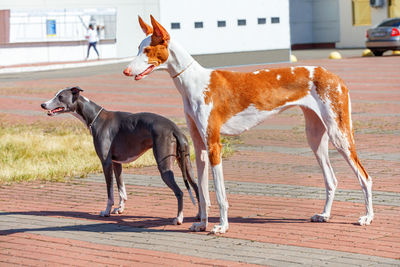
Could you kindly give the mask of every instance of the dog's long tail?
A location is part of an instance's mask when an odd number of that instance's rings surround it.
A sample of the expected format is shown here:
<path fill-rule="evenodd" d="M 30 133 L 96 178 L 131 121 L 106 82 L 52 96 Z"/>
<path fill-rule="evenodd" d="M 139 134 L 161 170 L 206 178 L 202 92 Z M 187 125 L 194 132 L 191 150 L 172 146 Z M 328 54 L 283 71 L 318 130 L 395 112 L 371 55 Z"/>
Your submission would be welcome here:
<path fill-rule="evenodd" d="M 174 135 L 177 141 L 177 153 L 179 161 L 179 163 L 182 173 L 184 182 L 186 187 L 188 191 L 193 204 L 194 205 L 196 205 L 196 203 L 189 185 L 188 179 L 190 179 L 192 184 L 192 186 L 194 182 L 191 177 L 188 177 L 186 161 L 187 159 L 190 160 L 189 156 L 190 156 L 189 150 L 189 146 L 186 138 L 182 134 L 175 132 Z M 196 193 L 197 195 L 197 190 Z"/>

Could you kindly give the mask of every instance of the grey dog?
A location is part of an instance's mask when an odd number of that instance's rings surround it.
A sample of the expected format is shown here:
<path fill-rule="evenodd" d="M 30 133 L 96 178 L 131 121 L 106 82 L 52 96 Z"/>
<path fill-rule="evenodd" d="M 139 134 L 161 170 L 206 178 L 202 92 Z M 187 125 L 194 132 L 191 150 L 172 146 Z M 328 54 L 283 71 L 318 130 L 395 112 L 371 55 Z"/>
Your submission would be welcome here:
<path fill-rule="evenodd" d="M 119 214 L 123 212 L 127 198 L 125 186 L 121 175 L 122 171 L 122 163 L 132 162 L 149 149 L 153 147 L 153 152 L 162 179 L 174 193 L 178 202 L 178 212 L 173 224 L 181 224 L 183 220 L 183 193 L 175 182 L 173 170 L 173 164 L 176 159 L 182 172 L 183 178 L 193 203 L 195 204 L 188 181 L 195 191 L 197 199 L 199 199 L 198 187 L 194 179 L 190 158 L 187 138 L 173 122 L 166 118 L 152 113 L 134 113 L 108 111 L 80 94 L 83 90 L 79 86 L 62 89 L 54 97 L 40 106 L 47 111 L 49 116 L 63 113 L 70 113 L 85 123 L 91 132 L 96 152 L 101 162 L 107 186 L 108 201 L 105 211 L 101 211 L 100 216 L 110 216 L 111 210 L 114 204 L 113 189 L 113 173 L 114 171 L 120 198 L 119 207 L 114 209 L 112 213 Z"/>

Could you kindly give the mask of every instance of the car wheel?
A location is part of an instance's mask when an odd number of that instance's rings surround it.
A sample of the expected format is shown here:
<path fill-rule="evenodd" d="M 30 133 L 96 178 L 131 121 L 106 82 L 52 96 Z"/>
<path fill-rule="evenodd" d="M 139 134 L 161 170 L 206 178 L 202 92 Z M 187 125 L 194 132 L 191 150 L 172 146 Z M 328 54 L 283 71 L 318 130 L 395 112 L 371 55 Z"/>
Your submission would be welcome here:
<path fill-rule="evenodd" d="M 376 56 L 382 56 L 384 52 L 385 51 L 377 50 L 372 50 L 372 53 Z"/>

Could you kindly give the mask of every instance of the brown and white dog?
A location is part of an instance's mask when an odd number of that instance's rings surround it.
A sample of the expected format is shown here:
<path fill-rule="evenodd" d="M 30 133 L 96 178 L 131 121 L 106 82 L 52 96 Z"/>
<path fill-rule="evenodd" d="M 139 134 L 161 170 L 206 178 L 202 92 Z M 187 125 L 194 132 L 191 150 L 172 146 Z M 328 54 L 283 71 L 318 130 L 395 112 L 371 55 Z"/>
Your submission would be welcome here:
<path fill-rule="evenodd" d="M 175 41 L 171 39 L 167 31 L 151 16 L 152 27 L 146 24 L 139 18 L 140 26 L 147 36 L 140 44 L 138 54 L 123 72 L 128 76 L 133 76 L 136 80 L 140 80 L 162 65 L 166 67 L 183 99 L 185 116 L 195 147 L 196 161 L 200 188 L 201 222 L 192 225 L 191 230 L 204 232 L 208 223 L 208 207 L 210 203 L 208 189 L 208 159 L 211 164 L 212 173 L 220 212 L 220 224 L 213 227 L 213 233 L 223 233 L 229 229 L 227 216 L 228 204 L 225 191 L 221 155 L 220 134 L 237 135 L 260 123 L 268 117 L 293 106 L 300 106 L 304 114 L 307 139 L 322 169 L 326 188 L 326 201 L 323 212 L 311 217 L 311 221 L 324 222 L 329 220 L 334 196 L 337 185 L 337 181 L 329 159 L 328 150 L 329 139 L 345 159 L 355 173 L 363 189 L 366 207 L 366 215 L 361 217 L 358 222 L 361 225 L 369 225 L 374 217 L 372 202 L 372 180 L 362 165 L 356 153 L 351 117 L 351 107 L 348 89 L 342 80 L 336 75 L 321 67 L 290 67 L 261 70 L 249 73 L 207 69 L 203 67 Z"/>

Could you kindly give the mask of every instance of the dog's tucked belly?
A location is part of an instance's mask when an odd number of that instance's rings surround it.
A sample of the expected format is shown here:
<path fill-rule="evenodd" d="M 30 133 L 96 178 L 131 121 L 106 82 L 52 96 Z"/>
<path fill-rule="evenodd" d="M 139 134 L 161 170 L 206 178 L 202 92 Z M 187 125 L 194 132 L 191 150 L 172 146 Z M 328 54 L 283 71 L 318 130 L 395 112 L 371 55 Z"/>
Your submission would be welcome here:
<path fill-rule="evenodd" d="M 268 117 L 273 114 L 279 112 L 279 109 L 271 111 L 266 111 L 258 110 L 252 103 L 248 108 L 237 114 L 229 119 L 226 123 L 222 125 L 221 130 L 221 134 L 232 135 L 237 135 L 257 125 L 263 121 Z"/>
<path fill-rule="evenodd" d="M 153 142 L 152 144 L 152 139 L 139 140 L 137 139 L 131 138 L 129 139 L 124 139 L 123 138 L 121 142 L 117 142 L 115 143 L 119 145 L 112 146 L 114 147 L 111 149 L 112 154 L 111 158 L 113 162 L 120 163 L 128 163 L 133 161 L 140 157 L 143 154 L 149 149 L 152 148 Z"/>
<path fill-rule="evenodd" d="M 116 163 L 129 163 L 134 161 L 141 156 L 144 152 L 140 154 L 132 157 L 128 157 L 124 159 L 113 159 L 112 161 Z"/>

